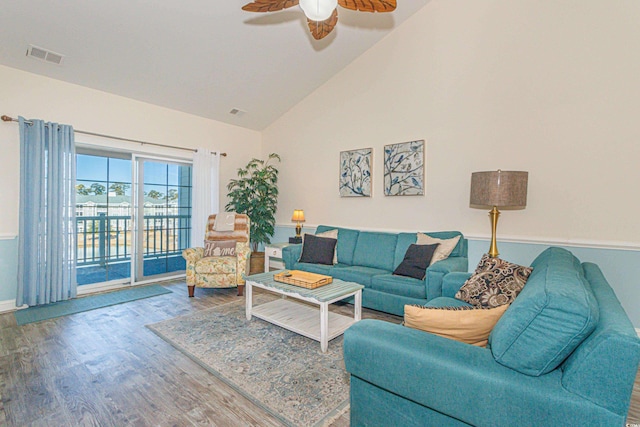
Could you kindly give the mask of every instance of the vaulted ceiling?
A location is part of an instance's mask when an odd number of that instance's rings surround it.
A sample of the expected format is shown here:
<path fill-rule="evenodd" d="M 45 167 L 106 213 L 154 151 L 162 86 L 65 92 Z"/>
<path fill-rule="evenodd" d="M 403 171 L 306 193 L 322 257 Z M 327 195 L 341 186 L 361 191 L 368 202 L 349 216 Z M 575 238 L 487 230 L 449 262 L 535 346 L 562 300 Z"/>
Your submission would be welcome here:
<path fill-rule="evenodd" d="M 399 0 L 396 12 L 383 14 L 360 13 L 339 8 L 339 22 L 335 30 L 323 40 L 315 41 L 310 35 L 304 15 L 298 7 L 267 14 L 246 13 L 240 9 L 249 0 L 114 0 L 104 1 L 66 0 L 62 2 L 47 0 L 3 1 L 0 11 L 0 64 L 53 78 L 255 130 L 262 130 L 429 2 L 429 0 Z M 64 55 L 62 65 L 56 65 L 26 56 L 30 44 Z M 243 110 L 245 114 L 229 114 L 232 109 Z"/>

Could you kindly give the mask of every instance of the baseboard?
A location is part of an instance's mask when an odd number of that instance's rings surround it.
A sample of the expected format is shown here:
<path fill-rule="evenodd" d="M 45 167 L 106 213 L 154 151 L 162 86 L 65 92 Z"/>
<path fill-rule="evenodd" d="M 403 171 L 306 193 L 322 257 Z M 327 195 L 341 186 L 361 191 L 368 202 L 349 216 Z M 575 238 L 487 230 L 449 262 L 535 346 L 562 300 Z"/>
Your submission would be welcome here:
<path fill-rule="evenodd" d="M 0 313 L 3 313 L 15 311 L 20 308 L 18 308 L 15 304 L 15 300 L 7 300 L 3 301 L 0 301 Z M 29 306 L 23 305 L 20 309 L 23 309 L 28 307 Z"/>

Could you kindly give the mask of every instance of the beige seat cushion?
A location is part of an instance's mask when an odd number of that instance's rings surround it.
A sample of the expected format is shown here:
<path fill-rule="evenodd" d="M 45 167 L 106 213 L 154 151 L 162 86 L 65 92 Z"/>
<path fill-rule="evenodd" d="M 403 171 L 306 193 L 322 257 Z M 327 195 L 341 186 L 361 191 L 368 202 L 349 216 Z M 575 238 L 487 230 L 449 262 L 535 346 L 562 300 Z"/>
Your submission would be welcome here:
<path fill-rule="evenodd" d="M 490 309 L 466 307 L 426 307 L 411 305 L 405 305 L 404 326 L 425 331 L 447 338 L 482 347 L 486 347 L 490 333 L 497 322 L 510 305 L 505 305 Z"/>
<path fill-rule="evenodd" d="M 199 260 L 195 265 L 195 269 L 196 273 L 205 274 L 230 274 L 236 272 L 237 258 L 235 257 L 207 257 Z"/>

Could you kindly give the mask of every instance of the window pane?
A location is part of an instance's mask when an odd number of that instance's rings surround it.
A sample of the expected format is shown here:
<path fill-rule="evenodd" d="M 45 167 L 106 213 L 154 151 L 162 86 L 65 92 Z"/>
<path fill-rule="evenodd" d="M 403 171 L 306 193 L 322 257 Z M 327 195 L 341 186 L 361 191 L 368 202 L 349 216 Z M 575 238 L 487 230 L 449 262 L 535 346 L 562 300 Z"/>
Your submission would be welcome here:
<path fill-rule="evenodd" d="M 167 182 L 167 164 L 160 163 L 149 161 L 144 161 L 144 184 L 158 184 L 165 185 Z"/>
<path fill-rule="evenodd" d="M 84 155 L 78 154 L 76 157 L 76 166 L 77 164 L 76 176 L 77 180 L 82 180 L 107 181 L 107 158 L 88 155 Z"/>
<path fill-rule="evenodd" d="M 109 158 L 109 182 L 131 182 L 131 160 Z"/>

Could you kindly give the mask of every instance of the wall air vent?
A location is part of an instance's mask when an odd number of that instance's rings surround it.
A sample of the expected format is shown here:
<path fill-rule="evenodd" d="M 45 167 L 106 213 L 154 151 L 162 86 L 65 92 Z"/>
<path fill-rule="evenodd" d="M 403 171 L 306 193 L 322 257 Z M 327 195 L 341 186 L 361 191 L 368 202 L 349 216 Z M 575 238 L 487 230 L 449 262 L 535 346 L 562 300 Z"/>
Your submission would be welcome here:
<path fill-rule="evenodd" d="M 60 54 L 51 51 L 32 45 L 30 45 L 27 51 L 27 56 L 48 62 L 58 65 L 62 63 L 64 56 Z"/>
<path fill-rule="evenodd" d="M 240 117 L 247 113 L 246 112 L 246 111 L 241 110 L 236 108 L 234 108 L 230 110 L 229 113 L 238 117 Z"/>

